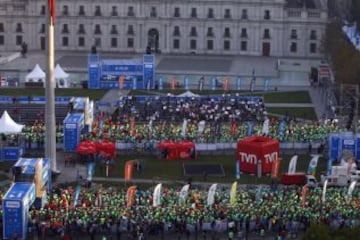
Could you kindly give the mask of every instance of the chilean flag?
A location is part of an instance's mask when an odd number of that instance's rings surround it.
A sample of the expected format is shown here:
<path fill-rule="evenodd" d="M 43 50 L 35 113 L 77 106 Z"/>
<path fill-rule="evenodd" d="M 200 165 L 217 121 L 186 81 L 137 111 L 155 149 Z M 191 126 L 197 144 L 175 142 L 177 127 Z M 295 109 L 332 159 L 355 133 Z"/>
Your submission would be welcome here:
<path fill-rule="evenodd" d="M 55 8 L 56 10 L 55 0 L 48 0 L 49 11 L 50 15 L 50 24 L 53 25 L 55 24 Z"/>

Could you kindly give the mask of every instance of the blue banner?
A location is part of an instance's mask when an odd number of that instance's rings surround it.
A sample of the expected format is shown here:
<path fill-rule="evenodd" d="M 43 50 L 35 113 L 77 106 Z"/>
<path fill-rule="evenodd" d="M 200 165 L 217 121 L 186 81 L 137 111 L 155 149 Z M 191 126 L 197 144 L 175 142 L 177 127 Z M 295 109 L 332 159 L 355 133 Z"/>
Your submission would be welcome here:
<path fill-rule="evenodd" d="M 247 122 L 247 134 L 248 138 L 250 136 L 252 136 L 253 127 L 253 123 L 251 122 Z"/>
<path fill-rule="evenodd" d="M 190 77 L 186 76 L 184 78 L 184 86 L 185 90 L 189 90 L 189 78 Z"/>
<path fill-rule="evenodd" d="M 3 153 L 2 158 L 2 160 L 16 161 L 18 160 L 20 156 L 19 155 L 19 148 L 17 147 L 5 147 L 4 149 L 3 147 L 2 155 Z"/>
<path fill-rule="evenodd" d="M 355 156 L 358 161 L 360 160 L 360 135 L 357 135 L 356 140 L 356 156 Z"/>
<path fill-rule="evenodd" d="M 241 79 L 239 76 L 237 79 L 237 90 L 241 90 Z"/>
<path fill-rule="evenodd" d="M 342 152 L 346 151 L 346 150 L 352 153 L 352 156 L 355 156 L 355 140 L 353 139 L 343 139 L 342 142 Z"/>
<path fill-rule="evenodd" d="M 339 147 L 340 138 L 338 134 L 330 134 L 329 137 L 329 159 L 331 159 L 338 160 L 340 156 L 340 152 Z"/>
<path fill-rule="evenodd" d="M 133 77 L 132 79 L 133 81 L 132 85 L 132 89 L 135 90 L 137 89 L 137 81 L 136 77 Z"/>
<path fill-rule="evenodd" d="M 159 86 L 158 84 L 159 90 L 163 90 L 163 78 L 161 75 L 158 80 L 158 82 Z"/>
<path fill-rule="evenodd" d="M 216 77 L 212 77 L 211 80 L 211 90 L 214 90 L 212 91 L 216 90 L 216 87 L 217 83 L 216 85 L 217 80 Z"/>

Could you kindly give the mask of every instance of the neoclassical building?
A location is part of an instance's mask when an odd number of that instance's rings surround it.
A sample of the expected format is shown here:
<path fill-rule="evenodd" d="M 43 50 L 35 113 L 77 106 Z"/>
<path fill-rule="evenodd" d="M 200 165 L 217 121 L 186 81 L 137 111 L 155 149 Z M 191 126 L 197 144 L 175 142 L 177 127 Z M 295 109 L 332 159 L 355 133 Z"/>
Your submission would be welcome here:
<path fill-rule="evenodd" d="M 96 44 L 98 51 L 113 52 L 145 53 L 147 46 L 153 51 L 171 54 L 184 54 L 239 55 L 315 58 L 321 57 L 321 40 L 324 35 L 328 19 L 327 8 L 327 0 L 75 0 L 56 1 L 55 50 L 76 51 L 88 51 Z M 7 51 L 20 50 L 22 42 L 27 42 L 29 50 L 46 50 L 46 17 L 47 11 L 46 0 L 0 0 L 0 51 Z"/>

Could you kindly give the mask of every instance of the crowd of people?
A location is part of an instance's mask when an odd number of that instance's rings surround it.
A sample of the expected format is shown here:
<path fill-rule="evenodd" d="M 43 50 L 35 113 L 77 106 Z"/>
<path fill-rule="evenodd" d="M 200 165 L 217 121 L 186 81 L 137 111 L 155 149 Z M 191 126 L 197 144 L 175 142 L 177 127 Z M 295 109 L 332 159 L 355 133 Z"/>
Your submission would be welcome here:
<path fill-rule="evenodd" d="M 115 119 L 120 119 L 124 116 L 134 117 L 135 122 L 148 122 L 151 120 L 155 122 L 165 121 L 178 123 L 186 119 L 190 121 L 201 121 L 203 120 L 210 123 L 228 122 L 231 120 L 239 122 L 246 122 L 251 121 L 260 122 L 264 121 L 266 113 L 265 107 L 262 98 L 258 97 L 241 97 L 238 95 L 230 97 L 219 97 L 215 98 L 209 97 L 175 97 L 171 96 L 163 97 L 150 97 L 140 101 L 134 96 L 125 97 L 119 100 L 118 106 L 114 114 Z"/>
<path fill-rule="evenodd" d="M 230 236 L 243 236 L 255 232 L 259 234 L 284 237 L 278 239 L 287 239 L 286 236 L 295 235 L 307 228 L 312 224 L 321 223 L 337 228 L 360 226 L 360 190 L 353 191 L 352 202 L 345 198 L 346 190 L 339 188 L 329 188 L 326 193 L 326 201 L 322 203 L 322 189 L 316 188 L 307 190 L 305 205 L 301 205 L 303 195 L 301 188 L 283 188 L 257 187 L 251 188 L 243 187 L 236 195 L 236 201 L 230 204 L 230 190 L 225 186 L 219 187 L 215 195 L 215 199 L 212 205 L 207 205 L 207 191 L 206 186 L 191 187 L 185 201 L 179 203 L 180 187 L 165 186 L 162 191 L 160 206 L 153 207 L 153 188 L 143 190 L 137 189 L 133 200 L 133 205 L 129 206 L 126 190 L 93 186 L 92 188 L 78 187 L 55 188 L 49 195 L 45 207 L 39 210 L 32 208 L 29 214 L 29 232 L 30 236 L 38 235 L 44 239 L 47 234 L 56 235 L 69 235 L 79 239 L 85 236 L 90 236 L 92 240 L 98 234 L 115 239 L 121 239 L 126 235 L 133 239 L 144 239 L 145 236 L 158 235 L 158 239 L 167 234 L 184 237 L 188 235 L 211 233 L 211 237 L 218 233 Z"/>
<path fill-rule="evenodd" d="M 97 140 L 105 137 L 112 141 L 116 141 L 128 143 L 150 142 L 154 143 L 165 140 L 171 140 L 178 141 L 182 139 L 187 139 L 199 143 L 231 143 L 252 135 L 265 135 L 277 139 L 281 142 L 295 142 L 308 143 L 312 142 L 325 143 L 330 132 L 337 132 L 341 130 L 335 121 L 327 121 L 323 124 L 318 121 L 308 122 L 300 121 L 288 115 L 281 118 L 271 117 L 267 114 L 262 98 L 254 97 L 247 98 L 238 96 L 213 98 L 209 97 L 205 98 L 194 97 L 190 98 L 162 97 L 154 97 L 141 100 L 129 96 L 121 100 L 117 109 L 112 113 L 100 111 L 96 112 L 90 133 L 83 132 L 82 139 L 88 139 Z M 44 145 L 45 133 L 45 126 L 43 121 L 36 121 L 33 125 L 24 127 L 23 132 L 27 148 L 40 148 Z M 63 143 L 63 125 L 59 124 L 56 128 L 56 137 L 57 143 Z M 264 122 L 268 122 L 268 130 L 264 133 Z"/>

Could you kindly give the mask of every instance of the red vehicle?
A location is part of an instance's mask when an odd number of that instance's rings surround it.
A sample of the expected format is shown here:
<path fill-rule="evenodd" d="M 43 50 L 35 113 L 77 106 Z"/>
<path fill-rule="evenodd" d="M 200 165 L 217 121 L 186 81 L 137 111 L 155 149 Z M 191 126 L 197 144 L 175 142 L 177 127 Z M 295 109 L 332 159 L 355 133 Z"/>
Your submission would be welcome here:
<path fill-rule="evenodd" d="M 285 185 L 303 185 L 307 184 L 310 186 L 317 186 L 317 182 L 314 176 L 310 175 L 305 174 L 307 173 L 301 172 L 296 173 L 291 174 L 285 173 L 283 174 L 281 179 L 281 183 Z"/>

